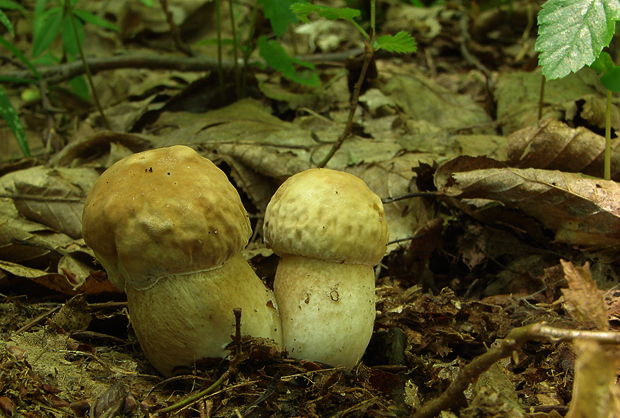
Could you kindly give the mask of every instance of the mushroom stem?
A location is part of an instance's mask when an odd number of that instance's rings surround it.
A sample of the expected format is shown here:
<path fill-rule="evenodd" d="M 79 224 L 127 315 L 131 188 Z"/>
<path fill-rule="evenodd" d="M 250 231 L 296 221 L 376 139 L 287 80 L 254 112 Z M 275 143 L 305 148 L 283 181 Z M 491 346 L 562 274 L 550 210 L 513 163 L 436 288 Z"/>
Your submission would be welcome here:
<path fill-rule="evenodd" d="M 351 369 L 362 356 L 371 338 L 376 314 L 375 305 L 375 282 L 373 266 L 339 263 L 286 254 L 281 257 L 275 277 L 274 290 L 280 313 L 283 331 L 283 345 L 292 357 L 318 361 Z"/>
<path fill-rule="evenodd" d="M 126 288 L 130 318 L 135 332 L 146 356 L 157 370 L 166 376 L 173 374 L 175 366 L 188 366 L 203 358 L 223 357 L 227 355 L 225 348 L 231 341 L 231 336 L 235 334 L 235 316 L 232 309 L 241 308 L 244 313 L 241 326 L 241 334 L 269 338 L 281 342 L 280 322 L 272 293 L 256 275 L 253 269 L 241 255 L 237 254 L 228 260 L 223 266 L 210 270 L 161 278 L 154 286 L 144 290 L 138 290 L 131 287 Z"/>

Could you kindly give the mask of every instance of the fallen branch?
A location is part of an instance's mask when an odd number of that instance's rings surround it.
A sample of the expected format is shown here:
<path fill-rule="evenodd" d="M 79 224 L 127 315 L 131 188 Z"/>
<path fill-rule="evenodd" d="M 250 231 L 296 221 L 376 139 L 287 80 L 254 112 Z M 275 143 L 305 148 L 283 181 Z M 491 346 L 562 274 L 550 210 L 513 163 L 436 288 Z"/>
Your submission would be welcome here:
<path fill-rule="evenodd" d="M 437 416 L 444 410 L 449 410 L 457 399 L 462 399 L 464 391 L 472 384 L 476 382 L 478 378 L 494 364 L 500 360 L 509 356 L 525 342 L 529 340 L 539 340 L 553 342 L 572 341 L 576 339 L 595 340 L 604 344 L 620 344 L 620 333 L 559 329 L 539 323 L 514 329 L 486 353 L 478 357 L 461 369 L 457 377 L 441 395 L 412 414 L 412 418 L 431 418 Z"/>
<path fill-rule="evenodd" d="M 104 71 L 127 68 L 137 68 L 155 70 L 174 70 L 188 72 L 198 72 L 218 69 L 217 58 L 204 56 L 190 57 L 180 57 L 176 56 L 168 57 L 144 55 L 132 55 L 128 54 L 108 57 L 88 57 L 86 62 L 92 74 Z M 69 80 L 85 73 L 85 69 L 81 61 L 75 61 L 70 63 L 57 65 L 36 67 L 48 84 L 54 84 Z M 324 61 L 344 61 L 351 57 L 360 53 L 361 48 L 343 52 L 328 54 L 320 54 L 296 57 L 301 60 L 313 62 Z M 0 73 L 0 76 L 25 79 L 32 78 L 32 73 L 28 70 L 17 71 Z M 222 60 L 222 66 L 224 70 L 232 69 L 234 65 L 233 60 Z M 249 64 L 260 62 L 260 60 L 253 60 Z"/>

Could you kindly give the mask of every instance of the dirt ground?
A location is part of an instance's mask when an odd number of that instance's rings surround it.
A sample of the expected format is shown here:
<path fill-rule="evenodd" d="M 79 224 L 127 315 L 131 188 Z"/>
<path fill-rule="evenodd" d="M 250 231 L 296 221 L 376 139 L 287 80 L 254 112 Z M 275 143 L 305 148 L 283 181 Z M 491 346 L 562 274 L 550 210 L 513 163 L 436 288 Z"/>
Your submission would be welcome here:
<path fill-rule="evenodd" d="M 25 158 L 6 124 L 0 129 L 0 417 L 129 416 L 246 417 L 473 417 L 592 418 L 620 416 L 620 396 L 616 385 L 619 299 L 617 262 L 620 228 L 616 183 L 620 170 L 620 153 L 612 152 L 612 181 L 601 181 L 605 91 L 589 67 L 559 80 L 547 81 L 541 101 L 542 76 L 534 49 L 539 1 L 425 3 L 422 8 L 397 0 L 378 2 L 377 23 L 380 33 L 409 32 L 418 44 L 413 54 L 376 53 L 360 90 L 359 105 L 351 120 L 351 133 L 326 166 L 358 176 L 382 199 L 390 233 L 388 251 L 376 271 L 376 317 L 372 338 L 362 360 L 350 371 L 317 362 L 293 359 L 272 341 L 231 336 L 230 357 L 197 362 L 194 369 L 166 380 L 146 360 L 130 324 L 125 295 L 113 286 L 82 237 L 81 216 L 87 194 L 102 171 L 131 153 L 178 144 L 190 146 L 219 166 L 237 188 L 255 231 L 243 255 L 271 288 L 279 258 L 263 243 L 262 228 L 266 205 L 284 179 L 321 163 L 345 128 L 364 55 L 364 40 L 348 22 L 315 20 L 292 27 L 279 41 L 288 53 L 313 62 L 321 87 L 304 86 L 263 65 L 250 65 L 241 86 L 235 75 L 231 48 L 224 48 L 224 79 L 218 76 L 215 45 L 215 3 L 196 0 L 167 1 L 177 25 L 172 31 L 160 2 L 150 7 L 139 1 L 78 1 L 76 6 L 119 26 L 120 33 L 86 23 L 83 49 L 93 66 L 94 83 L 107 123 L 91 101 L 79 96 L 68 81 L 84 73 L 76 63 L 72 68 L 61 36 L 47 50 L 61 60 L 41 69 L 44 81 L 37 84 L 2 83 L 24 126 L 31 156 Z M 25 12 L 5 10 L 16 31 L 11 44 L 31 58 L 34 1 L 24 1 Z M 10 50 L 2 50 L 0 76 L 24 77 L 26 69 Z M 254 3 L 240 1 L 233 8 L 240 29 L 249 30 Z M 258 12 L 253 39 L 272 30 L 268 20 Z M 361 8 L 367 22 L 368 2 L 331 2 L 329 6 Z M 612 131 L 620 128 L 618 100 L 612 100 Z M 232 38 L 228 11 L 223 10 L 223 38 Z"/>

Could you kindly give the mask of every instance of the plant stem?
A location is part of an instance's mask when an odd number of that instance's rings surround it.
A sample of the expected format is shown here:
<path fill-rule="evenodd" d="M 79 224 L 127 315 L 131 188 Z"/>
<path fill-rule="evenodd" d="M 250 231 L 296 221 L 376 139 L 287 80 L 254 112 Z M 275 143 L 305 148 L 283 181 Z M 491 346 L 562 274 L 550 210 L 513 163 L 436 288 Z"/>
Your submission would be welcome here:
<path fill-rule="evenodd" d="M 107 130 L 111 131 L 110 125 L 102 109 L 95 86 L 94 85 L 89 67 L 86 61 L 82 46 L 79 37 L 75 21 L 75 17 L 73 16 L 72 9 L 69 8 L 67 17 L 70 19 L 80 56 L 85 72 L 86 77 L 88 81 L 92 92 L 93 100 L 97 109 L 100 114 L 102 121 L 104 125 Z M 69 3 L 67 0 L 67 4 Z"/>
<path fill-rule="evenodd" d="M 538 121 L 539 123 L 542 118 L 543 112 L 544 94 L 545 90 L 546 78 L 544 75 L 541 75 L 541 86 L 539 95 L 538 112 Z"/>
<path fill-rule="evenodd" d="M 221 17 L 220 0 L 215 0 L 216 16 L 217 47 L 217 67 L 219 83 L 220 93 L 220 98 L 224 103 L 225 97 L 225 90 L 224 75 L 222 63 L 222 47 L 221 24 Z"/>
<path fill-rule="evenodd" d="M 234 70 L 237 99 L 241 99 L 241 89 L 240 76 L 238 62 L 238 41 L 236 33 L 235 20 L 234 15 L 233 4 L 233 0 L 228 0 L 230 17 L 233 42 L 233 54 L 234 62 L 233 66 Z"/>
<path fill-rule="evenodd" d="M 259 7 L 258 0 L 256 0 L 252 13 L 250 24 L 248 30 L 247 39 L 243 56 L 243 67 L 241 77 L 241 83 L 242 85 L 241 92 L 244 98 L 246 96 L 247 74 L 249 63 L 250 56 L 254 48 L 252 44 L 256 24 L 257 14 Z"/>
<path fill-rule="evenodd" d="M 605 143 L 604 166 L 604 180 L 611 180 L 611 117 L 612 95 L 612 91 L 607 89 L 606 115 L 605 134 Z"/>
<path fill-rule="evenodd" d="M 349 136 L 351 134 L 354 116 L 359 102 L 359 98 L 361 87 L 374 52 L 371 46 L 374 42 L 375 37 L 374 33 L 370 40 L 370 44 L 367 42 L 363 64 L 359 78 L 355 85 L 351 102 L 347 123 L 343 132 L 322 161 L 316 166 L 319 168 L 324 168 L 331 159 L 340 148 L 344 142 Z"/>

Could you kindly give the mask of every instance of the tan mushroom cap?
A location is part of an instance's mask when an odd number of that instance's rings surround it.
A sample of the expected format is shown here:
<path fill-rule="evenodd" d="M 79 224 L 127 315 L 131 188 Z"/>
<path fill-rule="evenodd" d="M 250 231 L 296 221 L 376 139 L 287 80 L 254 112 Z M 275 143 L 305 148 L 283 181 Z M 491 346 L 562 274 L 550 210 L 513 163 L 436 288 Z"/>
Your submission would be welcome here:
<path fill-rule="evenodd" d="M 162 277 L 217 268 L 243 249 L 251 235 L 250 222 L 237 192 L 224 173 L 210 161 L 187 146 L 174 146 L 134 154 L 117 162 L 99 177 L 87 199 L 83 214 L 83 239 L 92 248 L 114 285 L 123 290 L 126 285 L 138 289 L 148 289 Z"/>
<path fill-rule="evenodd" d="M 371 191 L 363 180 L 349 173 L 327 169 L 310 169 L 292 176 L 283 183 L 271 199 L 266 211 L 263 234 L 266 245 L 279 255 L 295 255 L 322 260 L 374 266 L 380 262 L 385 253 L 388 240 L 388 229 L 381 199 Z"/>

